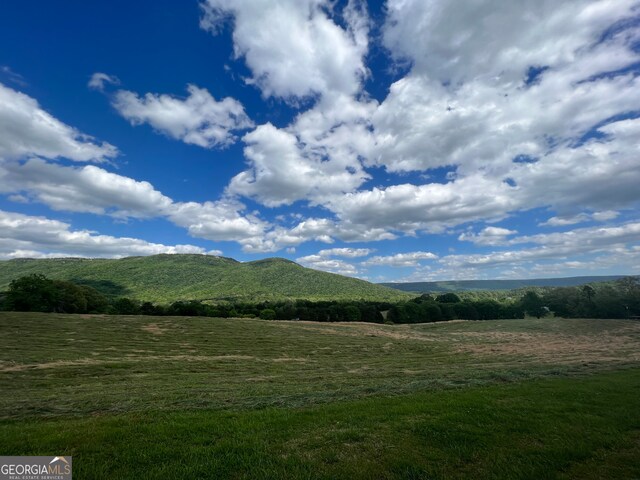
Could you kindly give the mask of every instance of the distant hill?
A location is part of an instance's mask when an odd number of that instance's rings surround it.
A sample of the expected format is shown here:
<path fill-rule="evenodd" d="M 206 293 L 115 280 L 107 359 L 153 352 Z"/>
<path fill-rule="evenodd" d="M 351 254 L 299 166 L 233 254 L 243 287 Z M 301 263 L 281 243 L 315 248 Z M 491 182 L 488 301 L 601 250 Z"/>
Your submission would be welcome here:
<path fill-rule="evenodd" d="M 16 259 L 0 262 L 0 291 L 6 290 L 11 280 L 33 273 L 43 274 L 52 279 L 62 279 L 92 286 L 108 295 L 121 296 L 160 303 L 166 303 L 178 300 L 261 300 L 290 298 L 295 299 L 325 300 L 396 300 L 406 298 L 407 294 L 379 285 L 357 279 L 306 268 L 286 259 L 274 258 L 242 263 L 230 258 L 201 255 L 182 254 L 110 259 L 63 258 L 55 259 Z"/>
<path fill-rule="evenodd" d="M 529 287 L 561 287 L 576 286 L 591 283 L 613 281 L 623 277 L 623 275 L 616 276 L 585 276 L 561 278 L 532 279 L 512 280 L 474 280 L 452 281 L 428 282 L 390 283 L 381 283 L 380 285 L 411 293 L 437 292 L 471 291 L 476 290 L 512 290 Z"/>

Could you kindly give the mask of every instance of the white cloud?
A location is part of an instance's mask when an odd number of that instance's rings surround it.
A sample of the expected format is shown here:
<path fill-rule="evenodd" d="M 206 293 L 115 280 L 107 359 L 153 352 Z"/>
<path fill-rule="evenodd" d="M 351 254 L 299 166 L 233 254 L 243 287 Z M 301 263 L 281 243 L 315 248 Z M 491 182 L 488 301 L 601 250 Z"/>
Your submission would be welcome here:
<path fill-rule="evenodd" d="M 264 96 L 277 96 L 285 98 L 324 95 L 334 92 L 353 94 L 359 91 L 362 79 L 368 74 L 363 59 L 368 47 L 368 31 L 369 25 L 365 3 L 359 0 L 350 0 L 342 13 L 344 28 L 338 25 L 332 18 L 340 15 L 329 0 L 280 0 L 267 2 L 260 0 L 207 0 L 202 3 L 203 15 L 200 26 L 216 34 L 227 20 L 232 20 L 235 58 L 244 58 L 253 75 L 250 82 L 256 84 L 262 91 Z"/>
<path fill-rule="evenodd" d="M 326 258 L 327 257 L 334 257 L 332 256 L 351 258 L 363 257 L 370 254 L 375 250 L 367 248 L 334 248 L 330 249 L 326 249 L 320 250 L 317 254 L 318 256 Z"/>
<path fill-rule="evenodd" d="M 124 90 L 116 92 L 113 99 L 113 107 L 133 125 L 149 124 L 155 129 L 174 139 L 206 148 L 221 147 L 233 143 L 236 139 L 234 132 L 252 127 L 253 123 L 247 116 L 241 103 L 229 97 L 217 101 L 206 89 L 191 85 L 187 85 L 188 96 L 184 99 L 169 95 L 148 93 L 142 98 L 133 92 Z"/>
<path fill-rule="evenodd" d="M 109 172 L 101 168 L 91 165 L 80 167 L 66 167 L 46 162 L 40 159 L 31 159 L 24 163 L 8 162 L 0 165 L 0 192 L 22 192 L 34 199 L 47 205 L 56 210 L 102 214 L 107 214 L 119 218 L 146 218 L 164 215 L 173 201 L 159 192 L 148 182 L 136 180 Z"/>
<path fill-rule="evenodd" d="M 438 256 L 430 252 L 418 251 L 414 252 L 400 253 L 388 256 L 375 256 L 361 263 L 364 266 L 387 266 L 399 268 L 404 267 L 416 267 L 420 265 L 420 262 L 438 259 Z"/>
<path fill-rule="evenodd" d="M 343 260 L 326 258 L 326 257 L 318 255 L 308 255 L 310 256 L 300 257 L 296 261 L 304 266 L 315 269 L 343 275 L 348 275 L 350 276 L 357 275 L 359 272 L 356 266 Z"/>
<path fill-rule="evenodd" d="M 167 217 L 175 224 L 186 228 L 191 236 L 217 241 L 237 241 L 241 243 L 253 241 L 257 238 L 261 238 L 270 225 L 253 215 L 242 215 L 245 206 L 239 202 L 221 199 L 220 201 L 199 203 L 195 202 L 173 203 L 168 210 Z"/>
<path fill-rule="evenodd" d="M 209 0 L 202 4 L 204 14 L 201 24 L 203 28 L 218 32 L 222 24 L 231 19 L 236 57 L 244 57 L 253 74 L 252 82 L 262 89 L 264 95 L 281 97 L 296 103 L 296 99 L 314 95 L 316 101 L 313 107 L 303 112 L 286 128 L 276 128 L 270 123 L 262 125 L 244 137 L 245 153 L 249 168 L 232 178 L 227 190 L 228 194 L 249 197 L 269 207 L 288 205 L 300 200 L 322 205 L 330 197 L 353 191 L 370 178 L 363 169 L 360 159 L 374 145 L 368 121 L 378 102 L 356 97 L 361 93 L 362 81 L 367 74 L 364 59 L 368 46 L 369 20 L 365 3 L 359 0 L 350 0 L 341 11 L 331 2 L 323 0 L 281 0 L 277 2 Z"/>
<path fill-rule="evenodd" d="M 92 138 L 63 123 L 41 108 L 36 100 L 22 93 L 0 84 L 0 159 L 19 159 L 35 155 L 51 159 L 64 158 L 76 161 L 87 161 L 100 162 L 108 158 L 115 157 L 118 152 L 115 147 L 107 143 L 98 143 Z"/>
<path fill-rule="evenodd" d="M 498 180 L 490 179 L 480 176 L 471 176 L 445 184 L 435 184 L 417 185 L 405 184 L 348 194 L 341 198 L 332 199 L 330 207 L 342 221 L 357 225 L 365 225 L 369 228 L 391 229 L 411 234 L 424 230 L 439 232 L 446 227 L 477 219 L 501 217 L 514 207 L 518 205 L 512 195 L 511 188 Z"/>
<path fill-rule="evenodd" d="M 191 245 L 175 245 L 171 246 L 148 242 L 144 240 L 134 238 L 99 235 L 86 230 L 72 230 L 69 224 L 37 216 L 32 216 L 0 210 L 0 258 L 19 258 L 23 257 L 38 258 L 43 258 L 67 256 L 88 257 L 107 257 L 111 258 L 135 255 L 150 255 L 164 253 L 194 253 L 220 255 L 219 251 L 208 252 L 203 248 Z"/>
<path fill-rule="evenodd" d="M 221 200 L 214 202 L 175 202 L 154 188 L 150 183 L 115 174 L 91 165 L 79 168 L 51 164 L 39 159 L 32 159 L 23 164 L 16 162 L 0 163 L 0 192 L 7 193 L 22 192 L 22 196 L 45 204 L 55 210 L 109 215 L 117 219 L 139 218 L 166 218 L 176 225 L 186 228 L 191 236 L 217 241 L 229 240 L 247 242 L 261 238 L 271 226 L 254 215 L 243 215 L 244 205 L 234 200 Z"/>
<path fill-rule="evenodd" d="M 477 245 L 487 246 L 504 244 L 506 237 L 514 235 L 519 232 L 499 227 L 490 226 L 485 228 L 477 234 L 470 232 L 465 232 L 458 237 L 458 240 L 463 241 L 470 241 Z"/>
<path fill-rule="evenodd" d="M 482 267 L 486 268 L 498 265 L 515 265 L 549 259 L 566 259 L 575 258 L 580 255 L 601 252 L 609 252 L 613 254 L 621 249 L 625 250 L 628 245 L 637 245 L 640 240 L 640 223 L 633 222 L 614 227 L 591 227 L 562 232 L 517 237 L 505 242 L 506 245 L 529 244 L 539 245 L 531 248 L 524 248 L 516 250 L 498 251 L 486 254 L 471 254 L 451 255 L 441 258 L 440 262 L 449 268 Z"/>
<path fill-rule="evenodd" d="M 615 211 L 599 211 L 601 212 L 585 213 L 585 212 L 575 215 L 561 217 L 555 216 L 550 218 L 546 221 L 538 224 L 540 226 L 550 226 L 555 227 L 572 225 L 587 222 L 593 220 L 601 222 L 615 219 L 619 216 L 619 212 Z"/>
<path fill-rule="evenodd" d="M 433 231 L 469 221 L 499 219 L 512 212 L 537 207 L 550 207 L 566 218 L 586 209 L 604 211 L 634 206 L 640 199 L 637 187 L 640 177 L 637 161 L 638 120 L 611 121 L 640 104 L 640 78 L 629 70 L 640 61 L 640 54 L 634 47 L 640 37 L 637 23 L 621 21 L 633 16 L 637 1 L 623 0 L 614 5 L 607 1 L 528 2 L 519 0 L 507 4 L 486 0 L 472 4 L 439 0 L 393 0 L 388 3 L 388 17 L 384 29 L 385 44 L 398 59 L 410 59 L 412 71 L 392 85 L 386 98 L 369 119 L 376 145 L 364 151 L 367 165 L 381 165 L 391 172 L 421 171 L 447 166 L 453 170 L 448 184 L 398 185 L 351 193 L 340 199 L 330 199 L 328 206 L 342 221 L 413 233 L 422 229 Z M 535 66 L 542 72 L 534 82 L 524 81 Z M 597 124 L 600 137 L 584 142 L 584 138 Z"/>
<path fill-rule="evenodd" d="M 88 88 L 102 92 L 104 91 L 105 84 L 118 85 L 120 84 L 120 80 L 115 76 L 110 75 L 101 72 L 97 72 L 92 75 L 88 83 Z"/>
<path fill-rule="evenodd" d="M 640 200 L 640 191 L 637 187 L 640 182 L 640 171 L 637 167 L 638 149 L 637 139 L 640 135 L 640 118 L 610 123 L 598 129 L 605 136 L 602 140 L 594 137 L 579 147 L 561 149 L 547 155 L 535 163 L 518 165 L 512 170 L 511 176 L 517 184 L 522 194 L 521 201 L 523 206 L 550 205 L 566 215 L 576 211 L 591 210 L 595 211 L 617 209 L 633 206 Z"/>
<path fill-rule="evenodd" d="M 29 85 L 28 84 L 25 79 L 22 75 L 12 70 L 10 66 L 4 65 L 0 65 L 0 74 L 5 77 L 8 81 L 21 87 L 25 87 Z"/>
<path fill-rule="evenodd" d="M 514 0 L 507 3 L 497 0 L 481 0 L 474 3 L 444 0 L 388 0 L 387 5 L 387 18 L 384 29 L 384 43 L 396 56 L 408 58 L 417 72 L 426 73 L 432 78 L 455 85 L 478 79 L 497 80 L 503 83 L 520 81 L 529 66 L 556 66 L 573 62 L 584 53 L 584 48 L 597 42 L 604 30 L 619 20 L 633 16 L 638 3 L 634 0 L 567 0 L 560 3 L 549 0 L 536 1 Z"/>
<path fill-rule="evenodd" d="M 364 182 L 369 176 L 362 170 L 358 161 L 347 156 L 332 155 L 327 159 L 328 151 L 317 146 L 308 148 L 301 147 L 299 140 L 294 133 L 279 129 L 269 123 L 260 126 L 245 136 L 243 140 L 247 145 L 244 150 L 245 156 L 250 161 L 250 168 L 232 178 L 227 191 L 231 194 L 242 195 L 254 198 L 266 206 L 273 207 L 290 204 L 298 200 L 308 199 L 315 203 L 320 203 L 329 196 L 352 191 Z"/>
<path fill-rule="evenodd" d="M 335 257 L 356 258 L 366 256 L 375 251 L 367 248 L 332 248 L 320 250 L 317 254 L 304 256 L 296 259 L 297 262 L 305 266 L 316 269 L 344 275 L 348 275 L 352 276 L 360 273 L 359 269 L 353 264 L 343 260 L 330 257 Z"/>

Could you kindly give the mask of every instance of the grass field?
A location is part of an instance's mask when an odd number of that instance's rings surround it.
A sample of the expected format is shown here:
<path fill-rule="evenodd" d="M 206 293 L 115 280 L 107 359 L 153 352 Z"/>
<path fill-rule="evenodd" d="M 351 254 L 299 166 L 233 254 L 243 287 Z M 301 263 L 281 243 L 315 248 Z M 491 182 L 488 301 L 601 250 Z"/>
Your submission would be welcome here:
<path fill-rule="evenodd" d="M 335 324 L 173 317 L 118 317 L 1 313 L 0 318 L 0 454 L 73 454 L 76 478 L 640 478 L 640 322 L 613 320 L 532 319 L 411 325 Z"/>

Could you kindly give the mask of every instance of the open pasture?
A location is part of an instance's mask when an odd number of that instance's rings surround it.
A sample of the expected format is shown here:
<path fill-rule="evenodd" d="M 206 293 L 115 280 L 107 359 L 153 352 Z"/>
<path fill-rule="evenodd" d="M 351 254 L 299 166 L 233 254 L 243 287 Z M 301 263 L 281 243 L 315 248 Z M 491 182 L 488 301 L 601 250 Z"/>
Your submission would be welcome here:
<path fill-rule="evenodd" d="M 536 319 L 403 325 L 293 322 L 175 317 L 144 317 L 2 313 L 0 317 L 0 360 L 0 450 L 9 454 L 71 454 L 83 478 L 127 478 L 181 478 L 184 472 L 200 479 L 206 470 L 223 477 L 246 478 L 356 478 L 464 478 L 474 471 L 477 478 L 528 478 L 549 471 L 572 478 L 600 478 L 597 473 L 618 471 L 623 478 L 634 478 L 640 446 L 640 321 Z"/>

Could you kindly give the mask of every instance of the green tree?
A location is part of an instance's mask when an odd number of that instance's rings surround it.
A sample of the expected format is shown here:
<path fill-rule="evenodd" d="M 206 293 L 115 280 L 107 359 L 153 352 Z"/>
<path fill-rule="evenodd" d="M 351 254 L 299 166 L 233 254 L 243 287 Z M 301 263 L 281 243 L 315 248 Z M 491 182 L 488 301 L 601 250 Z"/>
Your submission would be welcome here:
<path fill-rule="evenodd" d="M 70 282 L 58 280 L 53 280 L 53 288 L 55 291 L 55 303 L 53 306 L 52 311 L 62 313 L 83 313 L 87 311 L 87 300 L 81 287 Z"/>
<path fill-rule="evenodd" d="M 541 297 L 537 293 L 532 291 L 527 291 L 520 301 L 523 310 L 529 315 L 538 318 L 542 317 L 545 313 L 543 302 Z"/>
<path fill-rule="evenodd" d="M 448 292 L 437 296 L 436 301 L 440 303 L 460 303 L 461 301 L 460 297 L 456 294 L 452 292 Z"/>
<path fill-rule="evenodd" d="M 112 305 L 111 312 L 115 314 L 124 315 L 137 315 L 140 313 L 140 309 L 139 304 L 135 301 L 125 297 L 123 297 L 116 300 Z"/>
<path fill-rule="evenodd" d="M 58 292 L 55 287 L 53 281 L 41 274 L 32 274 L 27 276 L 21 277 L 11 282 L 6 297 L 7 310 L 24 311 L 28 311 L 49 312 L 53 311 L 58 302 Z"/>
<path fill-rule="evenodd" d="M 276 311 L 272 309 L 268 308 L 266 309 L 261 310 L 259 315 L 261 319 L 268 320 L 274 320 L 276 317 Z"/>
<path fill-rule="evenodd" d="M 359 308 L 357 306 L 353 305 L 347 305 L 344 310 L 344 320 L 350 322 L 356 322 L 361 320 L 361 312 Z"/>

